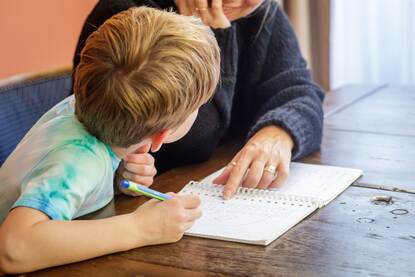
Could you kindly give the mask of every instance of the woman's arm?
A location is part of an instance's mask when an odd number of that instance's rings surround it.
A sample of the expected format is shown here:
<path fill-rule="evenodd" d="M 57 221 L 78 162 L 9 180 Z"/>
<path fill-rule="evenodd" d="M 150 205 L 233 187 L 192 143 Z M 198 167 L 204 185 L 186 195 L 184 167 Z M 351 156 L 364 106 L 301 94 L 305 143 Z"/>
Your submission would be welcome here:
<path fill-rule="evenodd" d="M 284 12 L 279 7 L 275 12 L 272 24 L 272 33 L 268 42 L 268 47 L 258 83 L 253 89 L 252 95 L 248 96 L 253 100 L 255 113 L 248 137 L 252 136 L 264 127 L 270 125 L 279 126 L 288 132 L 294 140 L 293 159 L 297 159 L 305 156 L 318 149 L 321 143 L 323 118 L 322 102 L 324 98 L 324 93 L 320 87 L 312 81 L 310 72 L 305 61 L 302 57 L 297 39 L 290 23 Z"/>
<path fill-rule="evenodd" d="M 258 34 L 247 44 L 245 60 L 240 67 L 240 83 L 237 88 L 236 100 L 234 109 L 242 122 L 252 122 L 249 128 L 248 142 L 234 158 L 222 175 L 216 179 L 214 183 L 225 184 L 224 197 L 230 197 L 240 184 L 246 187 L 257 187 L 261 188 L 276 187 L 282 184 L 288 176 L 291 157 L 297 159 L 306 155 L 319 148 L 321 142 L 323 118 L 322 105 L 324 94 L 321 88 L 312 81 L 306 63 L 301 54 L 295 34 L 284 12 L 270 1 L 269 18 L 262 12 L 251 18 L 245 19 L 244 28 L 251 30 L 258 30 Z M 264 22 L 263 28 L 258 27 Z"/>

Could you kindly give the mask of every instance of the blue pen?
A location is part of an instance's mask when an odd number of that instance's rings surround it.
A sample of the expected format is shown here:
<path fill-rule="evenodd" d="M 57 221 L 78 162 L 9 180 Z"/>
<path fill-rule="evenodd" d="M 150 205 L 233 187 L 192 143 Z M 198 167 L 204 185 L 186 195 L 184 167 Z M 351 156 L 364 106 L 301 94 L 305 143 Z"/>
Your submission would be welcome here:
<path fill-rule="evenodd" d="M 171 196 L 168 195 L 149 188 L 131 181 L 125 180 L 124 179 L 121 183 L 121 187 L 122 187 L 129 190 L 141 193 L 146 196 L 157 199 L 161 201 L 171 199 Z"/>

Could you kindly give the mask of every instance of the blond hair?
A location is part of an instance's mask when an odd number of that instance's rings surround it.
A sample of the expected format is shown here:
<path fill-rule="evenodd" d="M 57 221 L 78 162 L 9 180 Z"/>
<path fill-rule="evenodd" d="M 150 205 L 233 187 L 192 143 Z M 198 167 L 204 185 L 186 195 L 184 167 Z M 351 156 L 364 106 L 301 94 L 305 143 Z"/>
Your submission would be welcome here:
<path fill-rule="evenodd" d="M 80 55 L 80 62 L 75 70 L 74 79 L 74 92 L 76 100 L 76 115 L 90 133 L 106 144 L 122 147 L 127 147 L 165 129 L 178 127 L 193 112 L 212 97 L 220 75 L 220 52 L 215 38 L 211 30 L 195 17 L 182 16 L 174 13 L 145 7 L 140 7 L 127 10 L 111 17 L 88 38 Z"/>

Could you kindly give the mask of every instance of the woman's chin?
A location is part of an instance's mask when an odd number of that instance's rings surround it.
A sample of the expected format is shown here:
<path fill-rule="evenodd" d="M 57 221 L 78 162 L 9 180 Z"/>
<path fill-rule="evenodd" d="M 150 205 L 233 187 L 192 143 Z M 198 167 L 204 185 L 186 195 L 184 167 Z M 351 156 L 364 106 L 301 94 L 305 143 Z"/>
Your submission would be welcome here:
<path fill-rule="evenodd" d="M 253 12 L 257 7 L 256 5 L 256 7 L 240 8 L 228 9 L 224 9 L 223 12 L 226 17 L 229 21 L 234 21 L 238 19 L 246 16 Z"/>
<path fill-rule="evenodd" d="M 239 18 L 237 13 L 234 12 L 236 11 L 231 11 L 232 10 L 228 11 L 224 11 L 224 14 L 229 21 L 233 21 Z"/>

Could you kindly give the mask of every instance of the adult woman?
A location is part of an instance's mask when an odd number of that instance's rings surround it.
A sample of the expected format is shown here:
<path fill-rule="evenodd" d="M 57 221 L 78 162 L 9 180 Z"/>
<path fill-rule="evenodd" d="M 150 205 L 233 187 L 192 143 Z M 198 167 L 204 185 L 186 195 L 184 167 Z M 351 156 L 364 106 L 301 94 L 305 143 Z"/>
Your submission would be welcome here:
<path fill-rule="evenodd" d="M 90 14 L 85 24 L 78 43 L 76 54 L 80 52 L 87 36 L 112 15 L 133 6 L 145 5 L 161 9 L 172 9 L 184 15 L 195 15 L 201 17 L 204 23 L 210 26 L 214 32 L 221 50 L 221 82 L 212 101 L 201 107 L 195 124 L 186 137 L 179 142 L 165 147 L 155 155 L 157 167 L 163 171 L 181 164 L 199 162 L 207 159 L 218 144 L 226 138 L 242 135 L 247 136 L 248 141 L 232 160 L 224 172 L 215 182 L 225 184 L 224 197 L 229 198 L 241 183 L 247 187 L 267 188 L 281 185 L 288 176 L 290 160 L 302 157 L 317 149 L 321 143 L 323 115 L 322 110 L 322 102 L 324 95 L 321 89 L 311 81 L 310 74 L 301 55 L 295 35 L 287 18 L 274 0 L 223 0 L 214 0 L 210 3 L 205 0 L 128 0 L 101 0 Z M 150 186 L 155 170 L 151 169 L 152 161 L 147 154 L 139 154 L 126 160 L 124 176 Z M 78 64 L 78 55 L 74 55 L 74 66 Z"/>

